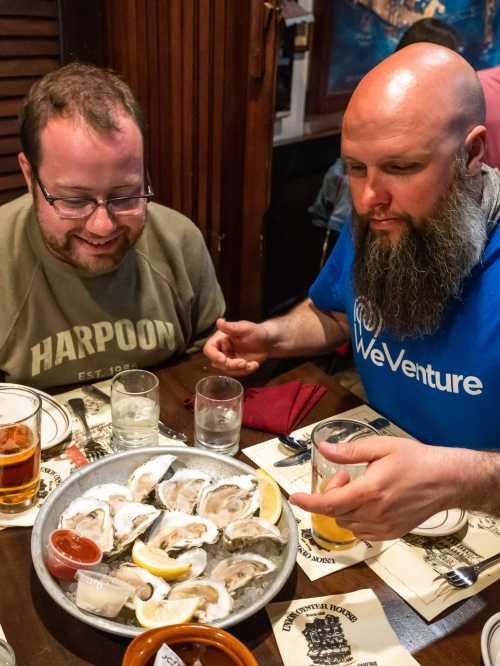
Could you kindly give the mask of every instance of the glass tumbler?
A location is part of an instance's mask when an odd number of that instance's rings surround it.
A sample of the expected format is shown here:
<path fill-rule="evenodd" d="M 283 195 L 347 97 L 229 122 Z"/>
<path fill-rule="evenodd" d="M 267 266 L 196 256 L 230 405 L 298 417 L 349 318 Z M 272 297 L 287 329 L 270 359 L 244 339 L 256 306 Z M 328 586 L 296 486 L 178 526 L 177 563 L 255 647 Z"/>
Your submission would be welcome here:
<path fill-rule="evenodd" d="M 233 378 L 224 376 L 209 376 L 198 381 L 196 388 L 194 413 L 195 417 L 195 446 L 217 452 L 233 455 L 238 451 L 242 418 L 243 400 L 243 387 L 240 382 Z"/>
<path fill-rule="evenodd" d="M 348 442 L 371 435 L 380 435 L 377 430 L 364 422 L 348 419 L 331 419 L 317 424 L 312 432 L 312 493 L 324 493 L 328 483 L 338 470 L 343 469 L 348 473 L 351 479 L 359 477 L 364 473 L 367 467 L 367 463 L 342 464 L 333 462 L 326 459 L 319 450 L 320 442 L 326 442 L 332 445 Z M 338 525 L 334 517 L 311 513 L 311 530 L 313 538 L 320 547 L 330 550 L 349 547 L 357 540 L 353 532 Z"/>
<path fill-rule="evenodd" d="M 40 442 L 41 398 L 37 393 L 25 387 L 9 386 L 0 386 L 0 512 L 9 513 L 18 513 L 31 508 L 36 502 L 40 479 L 41 446 Z"/>
<path fill-rule="evenodd" d="M 120 372 L 113 378 L 111 388 L 111 408 L 112 418 L 113 448 L 118 451 L 148 446 L 154 446 L 158 444 L 159 402 L 159 381 L 156 375 L 148 371 L 139 369 L 133 369 Z"/>

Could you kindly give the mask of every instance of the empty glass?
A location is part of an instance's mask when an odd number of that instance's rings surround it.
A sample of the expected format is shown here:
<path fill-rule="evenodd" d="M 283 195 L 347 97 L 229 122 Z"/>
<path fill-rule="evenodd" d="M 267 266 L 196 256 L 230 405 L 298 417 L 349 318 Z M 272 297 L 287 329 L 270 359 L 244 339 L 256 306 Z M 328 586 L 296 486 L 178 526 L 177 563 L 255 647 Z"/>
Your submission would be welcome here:
<path fill-rule="evenodd" d="M 113 379 L 111 387 L 111 404 L 113 439 L 113 449 L 118 450 L 124 450 L 147 446 L 154 446 L 158 444 L 159 400 L 159 379 L 152 373 L 145 370 L 133 369 L 118 373 Z"/>
<path fill-rule="evenodd" d="M 196 386 L 195 407 L 195 446 L 226 454 L 233 455 L 238 452 L 241 426 L 243 402 L 243 387 L 240 382 L 233 378 L 224 376 L 209 376 L 199 381 Z"/>

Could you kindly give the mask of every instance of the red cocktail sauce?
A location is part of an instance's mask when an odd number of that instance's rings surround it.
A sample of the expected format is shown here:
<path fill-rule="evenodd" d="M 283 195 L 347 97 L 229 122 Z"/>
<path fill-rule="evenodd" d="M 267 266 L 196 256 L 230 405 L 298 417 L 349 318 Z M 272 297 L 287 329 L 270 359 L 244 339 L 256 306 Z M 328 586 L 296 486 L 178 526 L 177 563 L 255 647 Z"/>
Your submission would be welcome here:
<path fill-rule="evenodd" d="M 74 579 L 75 574 L 78 569 L 87 569 L 99 563 L 102 558 L 102 552 L 98 545 L 90 539 L 79 535 L 75 532 L 71 530 L 60 529 L 52 532 L 49 539 L 49 543 L 47 549 L 47 568 L 53 576 L 61 580 L 70 581 Z"/>

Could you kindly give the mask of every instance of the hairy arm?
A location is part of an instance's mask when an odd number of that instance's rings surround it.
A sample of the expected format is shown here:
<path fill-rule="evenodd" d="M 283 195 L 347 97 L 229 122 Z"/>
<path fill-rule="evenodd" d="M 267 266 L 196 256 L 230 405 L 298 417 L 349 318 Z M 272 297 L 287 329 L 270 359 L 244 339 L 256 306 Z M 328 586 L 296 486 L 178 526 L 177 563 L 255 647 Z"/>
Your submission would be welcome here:
<path fill-rule="evenodd" d="M 212 366 L 235 376 L 243 376 L 255 371 L 266 359 L 290 356 L 315 355 L 329 351 L 350 338 L 347 317 L 343 314 L 335 312 L 324 312 L 316 308 L 310 299 L 306 299 L 284 316 L 269 320 L 258 324 L 248 321 L 228 322 L 222 319 L 216 320 L 217 330 L 205 344 L 204 353 L 210 359 Z"/>
<path fill-rule="evenodd" d="M 500 495 L 498 491 L 500 474 L 500 453 L 488 453 L 462 449 L 427 445 L 405 438 L 375 436 L 334 446 L 322 442 L 320 449 L 324 456 L 334 462 L 341 463 L 368 462 L 368 468 L 363 476 L 351 481 L 343 469 L 334 476 L 325 493 L 318 494 L 299 493 L 291 496 L 291 501 L 306 510 L 336 517 L 339 525 L 353 531 L 357 536 L 371 540 L 390 539 L 402 536 L 439 511 L 455 507 L 486 512 L 500 517 Z"/>
<path fill-rule="evenodd" d="M 325 312 L 317 308 L 311 300 L 308 298 L 283 316 L 263 322 L 269 340 L 269 356 L 276 357 L 315 355 L 330 351 L 350 338 L 348 322 L 346 315 L 339 312 Z"/>

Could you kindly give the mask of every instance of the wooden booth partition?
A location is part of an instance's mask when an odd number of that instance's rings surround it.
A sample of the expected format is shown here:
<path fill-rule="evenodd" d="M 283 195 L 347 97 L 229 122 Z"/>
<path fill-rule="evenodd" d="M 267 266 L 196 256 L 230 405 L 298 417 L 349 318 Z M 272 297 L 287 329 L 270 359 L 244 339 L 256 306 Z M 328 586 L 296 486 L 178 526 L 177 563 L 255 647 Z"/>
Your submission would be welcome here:
<path fill-rule="evenodd" d="M 56 0 L 0 0 L 0 204 L 7 202 L 26 192 L 26 186 L 16 157 L 20 150 L 18 114 L 24 96 L 35 81 L 48 72 L 58 67 L 60 62 L 59 24 L 58 6 Z"/>
<path fill-rule="evenodd" d="M 106 0 L 105 35 L 106 63 L 124 76 L 136 93 L 145 112 L 149 128 L 148 164 L 157 200 L 186 214 L 201 228 L 212 256 L 228 303 L 228 317 L 257 319 L 261 318 L 263 258 L 263 216 L 268 206 L 270 190 L 277 26 L 279 17 L 279 1 L 250 0 L 243 2 L 231 0 Z"/>

